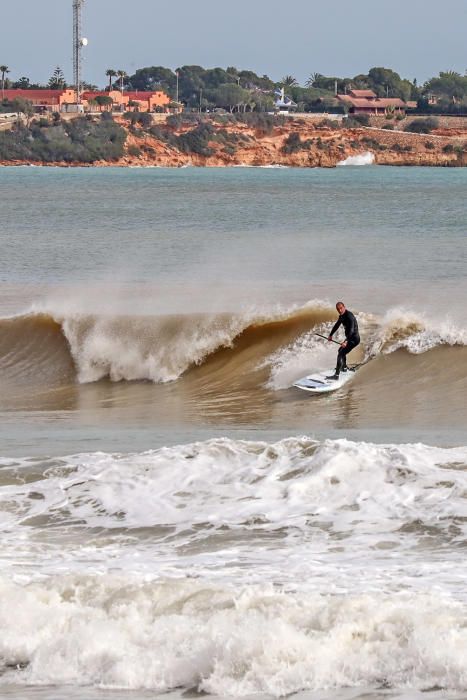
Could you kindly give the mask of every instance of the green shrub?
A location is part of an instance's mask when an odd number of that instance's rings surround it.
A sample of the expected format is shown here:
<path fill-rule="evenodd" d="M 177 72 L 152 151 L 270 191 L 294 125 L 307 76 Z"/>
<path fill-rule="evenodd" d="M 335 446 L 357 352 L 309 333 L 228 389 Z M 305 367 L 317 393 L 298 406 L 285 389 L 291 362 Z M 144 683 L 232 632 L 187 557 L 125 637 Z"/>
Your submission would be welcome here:
<path fill-rule="evenodd" d="M 426 141 L 424 145 L 427 150 L 431 150 L 435 149 L 436 146 L 435 146 L 434 142 L 430 141 Z"/>
<path fill-rule="evenodd" d="M 69 121 L 62 121 L 58 124 L 49 124 L 41 126 L 35 122 L 30 128 L 22 127 L 10 132 L 4 132 L 0 134 L 0 158 L 4 160 L 25 160 L 31 162 L 68 162 L 91 163 L 97 160 L 115 161 L 123 155 L 123 149 L 126 138 L 126 131 L 113 122 L 105 122 L 81 116 Z"/>
<path fill-rule="evenodd" d="M 282 147 L 282 152 L 286 154 L 291 154 L 303 150 L 307 150 L 311 146 L 313 142 L 309 140 L 302 141 L 299 134 L 296 132 L 291 132 L 285 141 Z"/>
<path fill-rule="evenodd" d="M 455 147 L 451 144 L 446 144 L 442 149 L 443 152 L 448 154 L 449 153 L 453 153 L 455 149 L 453 148 Z"/>
<path fill-rule="evenodd" d="M 389 123 L 387 124 L 383 124 L 382 129 L 389 130 L 394 130 L 395 127 L 393 123 Z"/>
<path fill-rule="evenodd" d="M 194 129 L 178 136 L 176 143 L 178 150 L 185 153 L 195 153 L 207 157 L 211 156 L 214 151 L 209 145 L 209 141 L 213 140 L 214 129 L 212 125 L 206 122 L 200 124 Z"/>
<path fill-rule="evenodd" d="M 142 152 L 140 148 L 138 146 L 134 145 L 129 145 L 128 148 L 128 154 L 133 157 L 137 157 L 141 156 Z"/>
<path fill-rule="evenodd" d="M 432 117 L 429 117 L 425 119 L 420 119 L 414 120 L 404 127 L 404 131 L 414 133 L 427 134 L 438 127 L 439 123 L 437 119 Z"/>
<path fill-rule="evenodd" d="M 370 120 L 369 115 L 363 114 L 351 114 L 347 120 L 347 124 L 351 123 L 350 124 L 349 129 L 353 126 L 359 127 L 362 126 L 369 126 Z"/>

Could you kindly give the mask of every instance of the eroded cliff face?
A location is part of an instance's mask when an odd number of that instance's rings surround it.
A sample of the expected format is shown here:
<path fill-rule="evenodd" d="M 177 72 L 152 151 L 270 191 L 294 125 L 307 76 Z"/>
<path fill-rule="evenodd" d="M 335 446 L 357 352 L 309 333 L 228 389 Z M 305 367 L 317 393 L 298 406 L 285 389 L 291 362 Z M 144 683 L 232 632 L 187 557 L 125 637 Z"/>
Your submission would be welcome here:
<path fill-rule="evenodd" d="M 256 166 L 279 165 L 293 167 L 334 167 L 349 157 L 370 153 L 374 156 L 374 163 L 384 165 L 443 166 L 467 166 L 467 129 L 440 129 L 428 135 L 373 128 L 335 128 L 325 122 L 319 123 L 298 118 L 290 120 L 265 132 L 242 123 L 222 124 L 211 123 L 212 138 L 206 142 L 208 154 L 177 148 L 177 139 L 193 130 L 193 125 L 185 125 L 177 130 L 161 126 L 158 136 L 145 129 L 128 127 L 128 123 L 122 118 L 117 118 L 118 122 L 128 131 L 124 156 L 116 161 L 97 161 L 92 166 L 174 167 L 193 166 L 203 167 Z M 41 165 L 83 166 L 82 163 L 53 162 Z M 1 165 L 24 165 L 24 161 L 3 161 Z"/>
<path fill-rule="evenodd" d="M 208 141 L 212 155 L 202 155 L 195 153 L 184 153 L 145 132 L 130 132 L 127 141 L 127 154 L 119 161 L 118 165 L 176 167 L 189 165 L 206 167 L 282 165 L 292 167 L 334 167 L 348 157 L 369 153 L 373 154 L 375 163 L 388 165 L 449 166 L 467 166 L 467 132 L 456 130 L 454 135 L 446 135 L 446 130 L 430 135 L 364 128 L 351 129 L 337 128 L 292 119 L 284 126 L 275 127 L 269 134 L 242 124 L 223 126 L 218 129 L 240 138 L 233 152 L 229 152 L 224 145 L 216 140 Z M 173 132 L 178 136 L 188 131 L 190 127 Z M 139 155 L 130 155 L 138 151 Z"/>

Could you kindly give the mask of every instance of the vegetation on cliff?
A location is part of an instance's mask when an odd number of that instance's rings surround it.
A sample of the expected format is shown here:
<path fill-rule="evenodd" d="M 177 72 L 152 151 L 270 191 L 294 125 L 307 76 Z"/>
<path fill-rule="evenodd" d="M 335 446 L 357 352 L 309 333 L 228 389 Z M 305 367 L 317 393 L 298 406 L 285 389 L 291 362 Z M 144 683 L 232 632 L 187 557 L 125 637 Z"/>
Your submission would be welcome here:
<path fill-rule="evenodd" d="M 0 160 L 7 161 L 41 162 L 46 163 L 60 162 L 89 164 L 100 160 L 115 161 L 123 156 L 127 132 L 107 114 L 103 114 L 100 118 L 84 116 L 68 121 L 62 120 L 57 113 L 52 122 L 43 118 L 33 121 L 27 126 L 20 124 L 10 131 L 0 132 Z"/>

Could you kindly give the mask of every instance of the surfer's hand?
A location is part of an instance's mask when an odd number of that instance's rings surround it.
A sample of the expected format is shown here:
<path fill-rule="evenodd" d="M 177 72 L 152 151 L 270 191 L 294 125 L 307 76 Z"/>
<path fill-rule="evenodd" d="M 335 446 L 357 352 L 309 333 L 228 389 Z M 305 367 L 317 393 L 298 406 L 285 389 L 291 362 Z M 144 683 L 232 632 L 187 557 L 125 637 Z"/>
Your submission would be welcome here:
<path fill-rule="evenodd" d="M 328 342 L 331 342 L 332 340 L 332 336 L 330 336 L 332 335 L 328 336 Z"/>
<path fill-rule="evenodd" d="M 347 346 L 347 341 L 343 341 L 341 344 L 341 347 L 344 348 Z"/>

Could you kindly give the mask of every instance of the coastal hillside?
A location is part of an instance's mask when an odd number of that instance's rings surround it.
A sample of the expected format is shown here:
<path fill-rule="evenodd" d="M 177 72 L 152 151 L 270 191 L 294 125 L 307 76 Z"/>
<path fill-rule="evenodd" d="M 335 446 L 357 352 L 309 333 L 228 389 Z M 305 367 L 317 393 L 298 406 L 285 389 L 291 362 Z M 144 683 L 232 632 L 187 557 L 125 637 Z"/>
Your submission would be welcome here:
<path fill-rule="evenodd" d="M 106 112 L 99 115 L 89 115 L 65 119 L 56 114 L 53 119 L 36 119 L 27 124 L 18 124 L 0 134 L 0 164 L 5 165 L 95 165 L 182 167 L 187 165 L 212 167 L 241 165 L 256 166 L 279 165 L 297 167 L 333 167 L 349 158 L 370 154 L 369 160 L 382 165 L 467 166 L 467 123 L 460 119 L 451 123 L 442 120 L 407 118 L 402 122 L 385 120 L 362 123 L 355 119 L 333 120 L 321 116 L 312 118 L 277 116 L 261 113 L 209 115 L 181 114 L 166 116 L 134 112 L 116 117 Z"/>

